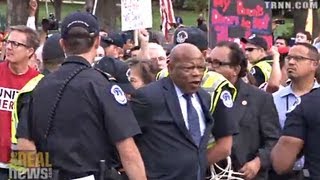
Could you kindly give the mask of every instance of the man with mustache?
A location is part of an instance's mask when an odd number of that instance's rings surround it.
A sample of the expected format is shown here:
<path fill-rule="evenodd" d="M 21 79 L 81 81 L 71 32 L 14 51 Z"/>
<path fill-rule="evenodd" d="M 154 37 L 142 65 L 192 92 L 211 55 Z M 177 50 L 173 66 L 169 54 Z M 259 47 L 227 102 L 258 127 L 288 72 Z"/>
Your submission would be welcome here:
<path fill-rule="evenodd" d="M 205 60 L 200 50 L 194 45 L 187 43 L 176 45 L 171 52 L 168 66 L 169 76 L 157 81 L 137 90 L 137 93 L 132 98 L 132 106 L 136 117 L 143 133 L 142 135 L 137 137 L 136 141 L 144 161 L 148 179 L 167 180 L 174 180 L 178 179 L 189 180 L 197 180 L 204 179 L 207 163 L 207 145 L 213 124 L 212 116 L 209 111 L 210 105 L 210 95 L 205 91 L 199 88 L 206 68 L 205 64 Z M 222 133 L 230 132 L 227 126 L 222 126 L 218 132 L 213 132 L 214 137 L 218 139 L 230 136 Z M 225 148 L 227 157 L 232 149 Z"/>

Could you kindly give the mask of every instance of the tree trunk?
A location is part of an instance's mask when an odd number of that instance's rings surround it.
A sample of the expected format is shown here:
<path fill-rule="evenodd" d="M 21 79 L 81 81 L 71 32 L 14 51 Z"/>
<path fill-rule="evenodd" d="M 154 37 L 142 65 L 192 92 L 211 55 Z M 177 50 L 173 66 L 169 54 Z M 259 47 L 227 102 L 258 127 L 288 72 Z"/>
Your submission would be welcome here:
<path fill-rule="evenodd" d="M 308 10 L 304 9 L 300 9 L 302 10 L 295 10 L 294 14 L 293 12 L 294 28 L 294 37 L 296 33 L 300 31 L 304 31 L 305 30 L 307 14 L 308 14 Z"/>
<path fill-rule="evenodd" d="M 62 0 L 54 0 L 54 4 L 55 16 L 58 21 L 62 20 L 61 19 L 61 14 Z"/>
<path fill-rule="evenodd" d="M 7 27 L 13 26 L 16 25 L 26 25 L 27 20 L 28 16 L 28 12 L 29 2 L 28 0 L 7 0 Z"/>
<path fill-rule="evenodd" d="M 85 6 L 84 7 L 85 11 L 91 13 L 93 9 L 93 1 L 95 0 L 85 0 Z"/>
<path fill-rule="evenodd" d="M 117 0 L 99 0 L 97 5 L 96 12 L 96 16 L 98 17 L 99 23 L 101 28 L 107 31 L 111 31 L 116 29 L 116 22 L 117 14 L 120 14 L 120 8 L 118 7 L 116 7 Z"/>
<path fill-rule="evenodd" d="M 312 31 L 313 38 L 315 38 L 319 36 L 320 29 L 319 25 L 320 27 L 319 11 L 317 10 L 313 10 L 313 33 Z"/>

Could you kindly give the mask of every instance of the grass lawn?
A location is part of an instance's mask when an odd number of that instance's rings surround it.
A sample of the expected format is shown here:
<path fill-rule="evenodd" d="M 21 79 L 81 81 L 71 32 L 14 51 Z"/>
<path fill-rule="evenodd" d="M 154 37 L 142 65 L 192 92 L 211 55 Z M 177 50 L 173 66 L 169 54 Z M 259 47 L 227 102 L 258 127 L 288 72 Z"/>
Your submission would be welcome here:
<path fill-rule="evenodd" d="M 175 10 L 175 16 L 179 16 L 182 17 L 184 24 L 188 26 L 195 26 L 196 24 L 196 20 L 198 17 L 198 13 L 194 11 Z M 64 17 L 71 12 L 81 9 L 82 9 L 83 5 L 71 4 L 64 4 L 62 7 L 62 18 Z M 160 24 L 160 20 L 161 20 L 158 6 L 154 6 L 153 9 L 153 27 L 155 30 L 159 30 Z M 292 19 L 286 19 L 286 24 L 284 25 L 280 25 L 277 29 L 275 34 L 278 35 L 283 35 L 288 29 L 289 28 L 293 26 Z M 6 3 L 2 1 L 0 3 L 0 30 L 2 30 L 1 24 L 3 26 L 5 23 L 5 19 L 1 19 L 1 17 L 5 18 L 6 14 Z M 45 3 L 40 3 L 39 19 L 39 23 L 40 22 L 42 18 L 47 17 L 46 12 Z M 49 4 L 48 2 L 49 8 L 49 12 L 54 12 L 53 7 L 50 2 Z M 118 28 L 120 28 L 120 14 L 118 19 L 119 19 L 117 23 L 118 24 Z"/>

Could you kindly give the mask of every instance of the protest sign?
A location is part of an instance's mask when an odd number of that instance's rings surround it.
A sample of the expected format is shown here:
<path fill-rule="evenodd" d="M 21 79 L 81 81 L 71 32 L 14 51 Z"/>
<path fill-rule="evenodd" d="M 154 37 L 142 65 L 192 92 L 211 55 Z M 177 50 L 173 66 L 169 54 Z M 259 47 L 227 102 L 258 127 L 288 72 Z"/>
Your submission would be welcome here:
<path fill-rule="evenodd" d="M 121 0 L 121 17 L 122 31 L 135 30 L 137 29 L 150 28 L 152 27 L 152 9 L 151 0 Z"/>
<path fill-rule="evenodd" d="M 271 9 L 266 9 L 264 0 L 210 0 L 209 30 L 209 46 L 214 47 L 218 41 L 232 41 L 239 42 L 239 38 L 243 37 L 247 38 L 254 34 L 261 37 L 265 38 L 269 46 L 271 46 L 273 42 L 272 37 L 272 14 Z"/>

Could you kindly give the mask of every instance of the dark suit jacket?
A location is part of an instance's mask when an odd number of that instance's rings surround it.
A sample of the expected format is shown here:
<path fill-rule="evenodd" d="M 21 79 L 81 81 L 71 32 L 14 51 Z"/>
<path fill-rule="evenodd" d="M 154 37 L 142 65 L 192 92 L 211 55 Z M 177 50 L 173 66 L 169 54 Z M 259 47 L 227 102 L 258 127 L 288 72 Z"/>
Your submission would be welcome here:
<path fill-rule="evenodd" d="M 173 83 L 170 78 L 165 78 L 138 90 L 136 94 L 132 98 L 132 106 L 136 117 L 142 130 L 142 135 L 136 137 L 136 141 L 144 161 L 147 173 L 148 179 L 167 180 L 196 180 L 198 169 L 199 165 L 202 178 L 203 180 L 205 172 L 207 166 L 206 151 L 207 144 L 213 123 L 213 119 L 209 112 L 210 102 L 210 97 L 208 93 L 201 89 L 197 93 L 204 112 L 206 128 L 199 147 L 194 142 L 185 125 L 177 95 Z"/>
<path fill-rule="evenodd" d="M 239 94 L 236 98 L 234 105 L 235 108 L 232 109 L 235 119 L 239 125 L 239 134 L 234 136 L 233 141 L 232 156 L 231 156 L 236 170 L 241 167 L 247 162 L 253 160 L 257 156 L 259 156 L 261 161 L 261 169 L 256 179 L 263 179 L 267 171 L 271 164 L 270 157 L 270 152 L 272 148 L 276 143 L 280 135 L 280 127 L 278 115 L 273 99 L 272 95 L 260 90 L 253 86 L 245 83 L 241 80 L 239 80 L 236 85 Z"/>

